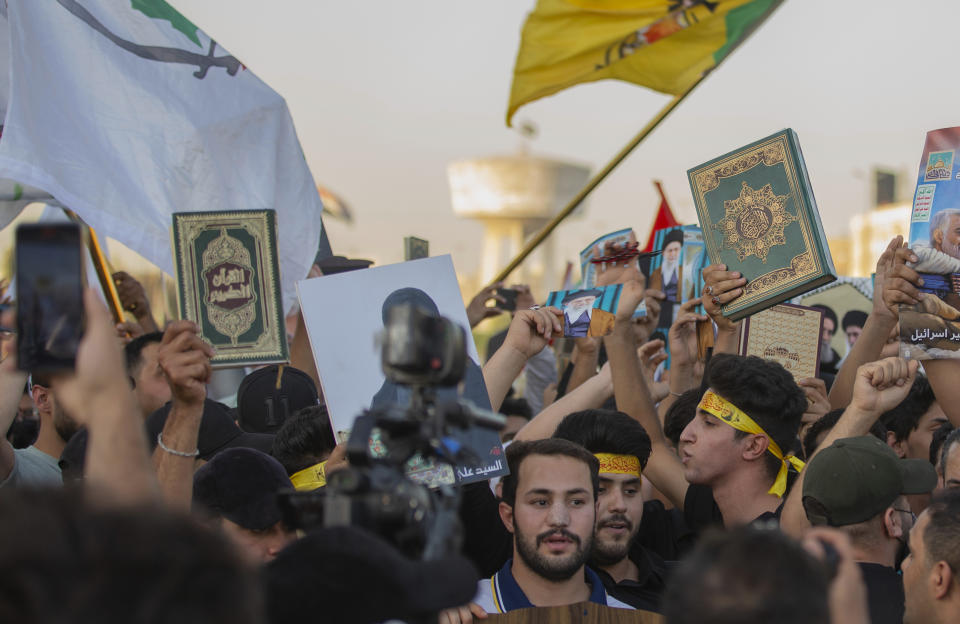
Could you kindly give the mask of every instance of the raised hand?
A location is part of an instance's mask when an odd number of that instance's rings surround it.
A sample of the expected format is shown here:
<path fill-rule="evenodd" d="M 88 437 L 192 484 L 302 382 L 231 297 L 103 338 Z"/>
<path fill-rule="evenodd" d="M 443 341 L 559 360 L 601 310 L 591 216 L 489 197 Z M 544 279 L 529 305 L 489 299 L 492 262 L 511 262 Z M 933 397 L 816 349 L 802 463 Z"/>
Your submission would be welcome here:
<path fill-rule="evenodd" d="M 694 299 L 683 303 L 680 307 L 676 319 L 669 329 L 668 337 L 671 353 L 671 369 L 680 369 L 693 366 L 698 360 L 697 322 L 709 319 L 706 315 L 698 314 L 693 311 L 701 300 Z"/>
<path fill-rule="evenodd" d="M 804 413 L 801 419 L 801 428 L 798 434 L 798 438 L 802 439 L 808 428 L 815 422 L 829 412 L 831 408 L 825 383 L 822 379 L 816 378 L 804 378 L 797 382 L 806 395 L 808 403 L 807 409 Z"/>
<path fill-rule="evenodd" d="M 702 274 L 705 283 L 701 300 L 704 309 L 721 331 L 734 329 L 737 325 L 722 315 L 721 306 L 727 304 L 743 294 L 743 288 L 746 284 L 746 280 L 738 271 L 728 271 L 726 265 L 721 264 L 707 266 L 703 269 Z"/>
<path fill-rule="evenodd" d="M 503 282 L 498 282 L 489 285 L 483 289 L 472 298 L 466 308 L 467 316 L 471 327 L 474 327 L 485 319 L 502 314 L 504 311 L 496 305 L 490 306 L 486 305 L 488 301 L 493 300 L 498 304 L 506 302 L 504 298 L 496 295 L 495 291 L 503 286 Z"/>
<path fill-rule="evenodd" d="M 158 329 L 153 319 L 149 302 L 142 284 L 126 272 L 121 271 L 112 274 L 123 309 L 129 311 L 135 316 L 146 331 L 157 331 Z"/>
<path fill-rule="evenodd" d="M 897 357 L 892 357 L 862 365 L 857 371 L 851 406 L 866 413 L 878 416 L 899 404 L 906 396 L 915 379 L 919 363 L 915 360 L 907 360 Z"/>
<path fill-rule="evenodd" d="M 171 323 L 164 333 L 158 355 L 158 362 L 170 386 L 174 401 L 187 405 L 195 405 L 202 404 L 206 396 L 206 385 L 209 381 L 211 373 L 210 359 L 214 354 L 214 349 L 199 337 L 197 324 L 185 320 Z"/>
<path fill-rule="evenodd" d="M 554 335 L 562 335 L 562 313 L 558 308 L 550 306 L 537 309 L 518 310 L 509 326 L 507 335 L 504 341 L 504 346 L 509 346 L 529 359 L 540 352 Z"/>
<path fill-rule="evenodd" d="M 898 237 L 888 245 L 877 266 L 877 277 L 875 284 L 879 287 L 881 294 L 880 298 L 874 297 L 874 312 L 878 313 L 894 322 L 899 318 L 899 304 L 915 305 L 920 302 L 920 293 L 918 287 L 923 285 L 923 280 L 916 271 L 907 266 L 906 262 L 917 262 L 918 258 L 908 247 L 902 246 L 893 247 L 895 242 L 902 241 L 902 237 Z"/>

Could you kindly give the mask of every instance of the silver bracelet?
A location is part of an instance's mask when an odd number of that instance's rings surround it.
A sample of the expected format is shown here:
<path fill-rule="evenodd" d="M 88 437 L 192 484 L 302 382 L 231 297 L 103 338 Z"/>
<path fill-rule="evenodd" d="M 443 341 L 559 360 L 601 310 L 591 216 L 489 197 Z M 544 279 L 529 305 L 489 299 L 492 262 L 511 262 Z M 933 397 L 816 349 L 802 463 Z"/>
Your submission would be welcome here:
<path fill-rule="evenodd" d="M 193 458 L 199 456 L 199 450 L 198 448 L 191 452 L 183 452 L 172 449 L 168 447 L 163 443 L 162 436 L 162 430 L 158 435 L 157 440 L 158 446 L 164 451 L 170 454 L 181 457 Z"/>

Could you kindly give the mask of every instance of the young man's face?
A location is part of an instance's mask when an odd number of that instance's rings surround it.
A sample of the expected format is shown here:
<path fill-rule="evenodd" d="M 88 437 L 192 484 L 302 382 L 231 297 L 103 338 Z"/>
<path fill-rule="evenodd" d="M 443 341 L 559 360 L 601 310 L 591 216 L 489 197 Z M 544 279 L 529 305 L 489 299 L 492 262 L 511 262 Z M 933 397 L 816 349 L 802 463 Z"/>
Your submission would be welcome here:
<path fill-rule="evenodd" d="M 929 460 L 929 451 L 932 440 L 933 434 L 948 419 L 936 400 L 919 420 L 917 428 L 911 431 L 906 439 L 896 443 L 895 450 L 904 458 Z"/>
<path fill-rule="evenodd" d="M 684 477 L 689 483 L 709 485 L 736 468 L 741 451 L 740 440 L 735 439 L 735 429 L 717 418 L 699 409 L 697 414 L 682 432 L 680 439 L 679 452 L 684 468 Z"/>
<path fill-rule="evenodd" d="M 500 507 L 501 517 L 509 530 L 514 533 L 515 552 L 514 565 L 523 564 L 539 576 L 554 581 L 562 581 L 570 578 L 582 568 L 592 547 L 596 516 L 593 488 L 589 467 L 584 462 L 568 456 L 530 455 L 523 460 L 518 471 L 518 483 L 515 504 L 512 508 L 504 502 Z"/>
<path fill-rule="evenodd" d="M 296 535 L 293 531 L 290 531 L 280 522 L 262 531 L 255 531 L 241 526 L 225 518 L 221 518 L 221 527 L 230 540 L 239 548 L 243 556 L 251 565 L 258 566 L 272 561 L 280 551 L 295 539 Z"/>
<path fill-rule="evenodd" d="M 929 515 L 924 511 L 911 529 L 909 537 L 909 556 L 901 563 L 902 576 L 905 598 L 905 611 L 903 620 L 904 624 L 920 624 L 932 621 L 931 616 L 933 597 L 929 595 L 927 578 L 929 574 L 929 569 L 923 536 L 929 521 Z"/>
<path fill-rule="evenodd" d="M 616 564 L 627 556 L 631 542 L 639 530 L 643 512 L 643 498 L 641 492 L 641 479 L 633 475 L 601 473 L 595 538 L 591 558 L 601 567 Z"/>
<path fill-rule="evenodd" d="M 960 444 L 954 443 L 949 448 L 945 448 L 944 452 L 948 453 L 946 460 L 943 478 L 943 483 L 945 488 L 960 488 Z"/>

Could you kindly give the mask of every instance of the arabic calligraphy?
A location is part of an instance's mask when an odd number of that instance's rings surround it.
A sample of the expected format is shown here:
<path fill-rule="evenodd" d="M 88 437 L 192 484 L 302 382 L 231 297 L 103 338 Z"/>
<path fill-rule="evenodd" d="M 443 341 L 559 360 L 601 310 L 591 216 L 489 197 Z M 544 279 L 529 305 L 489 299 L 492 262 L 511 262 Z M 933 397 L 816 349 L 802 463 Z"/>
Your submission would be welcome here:
<path fill-rule="evenodd" d="M 486 476 L 492 473 L 502 470 L 502 460 L 496 460 L 495 462 L 484 466 L 476 467 L 458 467 L 456 471 L 457 477 L 461 480 L 477 476 Z"/>
<path fill-rule="evenodd" d="M 940 339 L 944 340 L 948 340 L 955 342 L 960 342 L 960 332 L 948 331 L 946 328 L 939 331 L 933 331 L 929 328 L 917 328 L 912 333 L 910 337 L 913 343 L 919 343 L 927 341 Z"/>

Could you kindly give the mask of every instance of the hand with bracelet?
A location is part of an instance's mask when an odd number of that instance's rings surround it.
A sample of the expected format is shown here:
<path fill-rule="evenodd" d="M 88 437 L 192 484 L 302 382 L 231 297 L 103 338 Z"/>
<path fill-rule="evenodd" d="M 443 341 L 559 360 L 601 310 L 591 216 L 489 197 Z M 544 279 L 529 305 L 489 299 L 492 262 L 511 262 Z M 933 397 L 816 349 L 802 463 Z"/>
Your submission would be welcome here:
<path fill-rule="evenodd" d="M 703 269 L 702 274 L 704 281 L 703 293 L 701 301 L 705 311 L 713 321 L 717 328 L 717 335 L 714 353 L 738 353 L 741 322 L 733 322 L 723 315 L 721 307 L 729 303 L 743 294 L 746 280 L 739 271 L 729 271 L 727 265 L 719 264 L 709 266 Z"/>

